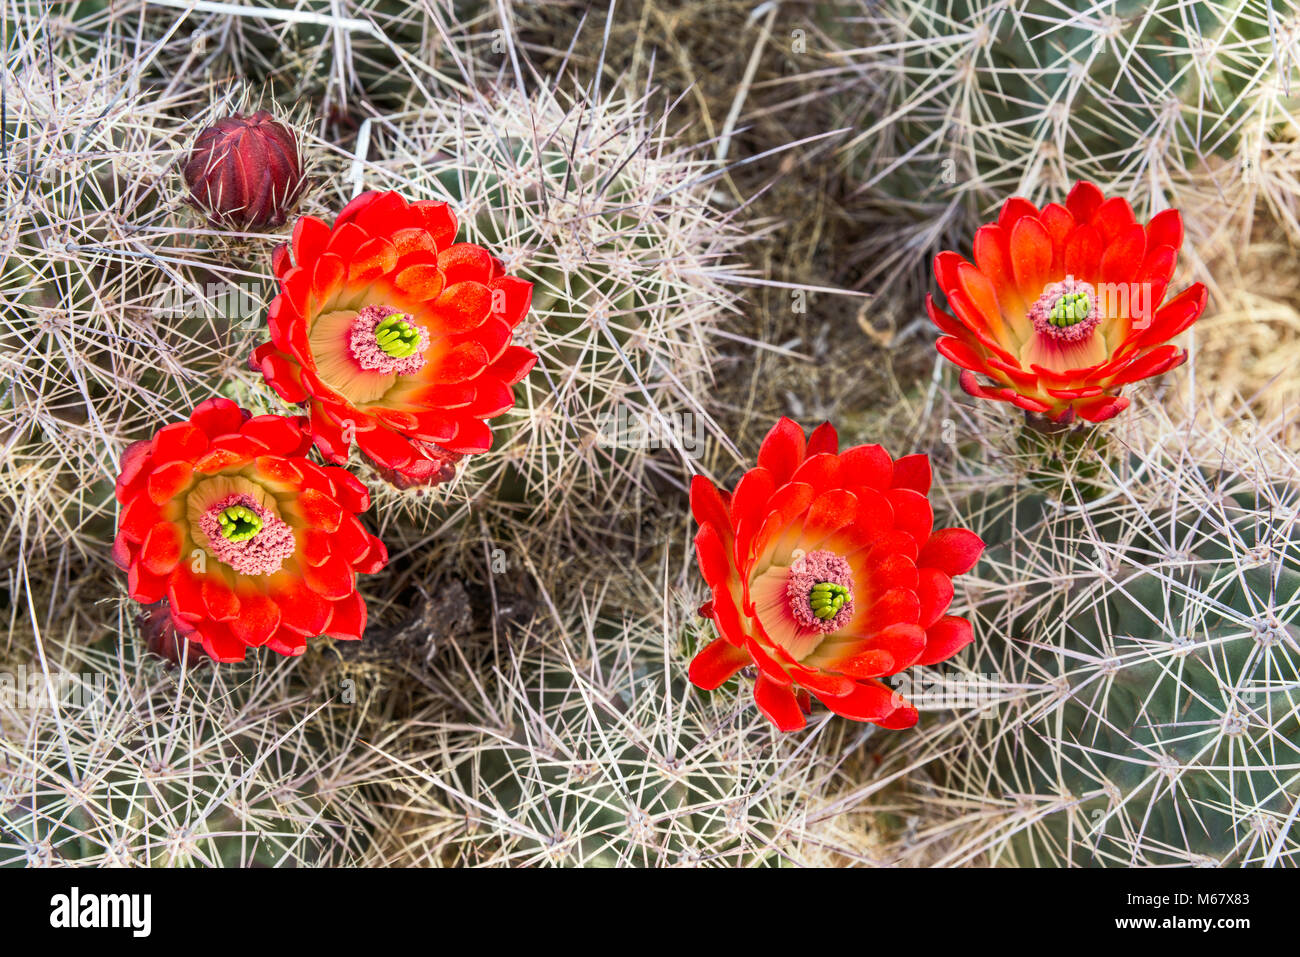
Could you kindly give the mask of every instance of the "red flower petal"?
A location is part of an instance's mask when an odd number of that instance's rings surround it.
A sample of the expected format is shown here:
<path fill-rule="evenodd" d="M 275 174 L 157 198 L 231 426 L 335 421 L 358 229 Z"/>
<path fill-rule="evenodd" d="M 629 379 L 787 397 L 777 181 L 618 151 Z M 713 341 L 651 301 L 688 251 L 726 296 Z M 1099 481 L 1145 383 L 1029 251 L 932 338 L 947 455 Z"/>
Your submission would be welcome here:
<path fill-rule="evenodd" d="M 309 637 L 324 633 L 330 622 L 333 608 L 332 604 L 310 589 L 302 578 L 286 571 L 271 577 L 268 586 L 268 596 L 281 608 L 282 622 L 281 632 L 287 629 L 296 634 Z"/>
<path fill-rule="evenodd" d="M 715 690 L 728 680 L 740 669 L 751 663 L 750 657 L 744 650 L 733 645 L 724 638 L 717 638 L 696 654 L 689 667 L 688 677 L 693 684 L 705 690 Z"/>
<path fill-rule="evenodd" d="M 384 568 L 388 562 L 388 555 L 386 547 L 382 541 L 371 535 L 370 540 L 370 550 L 366 556 L 354 562 L 354 571 L 365 574 L 372 574 Z"/>
<path fill-rule="evenodd" d="M 485 248 L 469 243 L 458 243 L 450 246 L 438 255 L 438 267 L 446 276 L 446 281 L 449 286 L 463 282 L 469 282 L 486 285 L 491 279 L 492 269 L 492 258 Z"/>
<path fill-rule="evenodd" d="M 928 495 L 932 482 L 932 472 L 929 457 L 925 454 L 919 453 L 903 456 L 893 462 L 893 470 L 892 487 L 911 489 L 923 495 Z"/>
<path fill-rule="evenodd" d="M 870 606 L 865 615 L 865 624 L 873 630 L 882 630 L 893 625 L 915 625 L 919 623 L 920 609 L 919 599 L 913 591 L 905 589 L 892 589 L 880 595 Z M 849 626 L 856 630 L 861 627 L 859 620 L 860 616 L 856 616 Z"/>
<path fill-rule="evenodd" d="M 294 419 L 278 415 L 260 415 L 248 419 L 240 428 L 241 433 L 259 443 L 272 453 L 278 455 L 297 455 L 304 451 L 304 431 L 300 423 Z"/>
<path fill-rule="evenodd" d="M 398 255 L 395 247 L 385 239 L 374 237 L 362 242 L 346 261 L 348 265 L 347 282 L 354 285 L 360 285 L 372 282 L 379 277 L 393 270 L 397 263 Z"/>
<path fill-rule="evenodd" d="M 307 489 L 300 494 L 294 504 L 298 512 L 303 518 L 307 526 L 323 529 L 328 532 L 336 531 L 341 520 L 342 508 L 334 499 L 314 489 Z"/>
<path fill-rule="evenodd" d="M 889 652 L 894 662 L 894 670 L 900 670 L 914 664 L 926 648 L 926 633 L 920 625 L 907 622 L 899 622 L 882 629 L 868 639 L 867 644 L 870 648 Z M 876 677 L 868 674 L 860 677 Z"/>
<path fill-rule="evenodd" d="M 232 400 L 215 396 L 197 405 L 189 417 L 190 423 L 200 429 L 211 439 L 227 434 L 237 432 L 247 416 L 245 412 Z M 195 448 L 202 450 L 196 443 Z"/>
<path fill-rule="evenodd" d="M 803 430 L 789 418 L 783 417 L 772 428 L 762 442 L 757 459 L 758 465 L 767 469 L 771 474 L 776 485 L 781 485 L 788 481 L 804 458 L 806 444 Z"/>
<path fill-rule="evenodd" d="M 301 384 L 296 366 L 285 356 L 278 352 L 270 351 L 257 361 L 258 367 L 267 382 L 284 401 L 291 404 L 301 403 L 308 398 L 308 394 Z"/>
<path fill-rule="evenodd" d="M 713 482 L 701 475 L 696 475 L 692 478 L 689 497 L 693 517 L 700 526 L 710 522 L 724 537 L 728 537 L 731 530 L 729 509 Z"/>
<path fill-rule="evenodd" d="M 776 488 L 776 483 L 770 471 L 761 466 L 744 473 L 732 495 L 729 526 L 738 529 L 743 520 L 756 524 L 766 517 L 769 510 L 767 506 Z M 750 528 L 751 535 L 757 528 Z"/>
<path fill-rule="evenodd" d="M 356 434 L 357 443 L 364 455 L 386 468 L 401 469 L 410 463 L 418 454 L 410 440 L 387 428 L 380 428 Z"/>
<path fill-rule="evenodd" d="M 455 383 L 467 380 L 482 372 L 487 361 L 487 355 L 480 343 L 471 341 L 464 342 L 450 350 L 435 363 L 431 363 L 426 368 L 425 374 L 431 381 Z"/>
<path fill-rule="evenodd" d="M 512 329 L 522 321 L 531 305 L 533 290 L 532 283 L 514 276 L 503 276 L 488 283 L 492 294 L 492 313 L 505 321 Z"/>
<path fill-rule="evenodd" d="M 481 325 L 491 315 L 492 293 L 485 284 L 477 282 L 464 281 L 448 285 L 430 306 L 436 315 L 439 327 L 450 333 L 460 333 L 469 331 Z"/>
<path fill-rule="evenodd" d="M 482 421 L 467 418 L 458 421 L 456 432 L 453 438 L 444 443 L 444 447 L 447 451 L 463 455 L 479 453 L 487 450 L 491 447 L 492 439 L 491 429 Z"/>
<path fill-rule="evenodd" d="M 1038 218 L 1038 208 L 1028 200 L 1021 197 L 1012 197 L 1005 202 L 999 213 L 997 225 L 1010 234 L 1018 223 L 1025 218 Z"/>
<path fill-rule="evenodd" d="M 1081 418 L 1094 423 L 1104 421 L 1118 414 L 1129 406 L 1130 400 L 1124 397 L 1115 397 L 1103 396 L 1095 400 L 1078 402 L 1073 406 L 1074 410 Z"/>
<path fill-rule="evenodd" d="M 817 494 L 844 484 L 841 477 L 842 470 L 840 457 L 832 453 L 823 452 L 813 453 L 809 451 L 808 456 L 795 471 L 789 482 L 806 484 Z"/>
<path fill-rule="evenodd" d="M 421 223 L 423 228 L 429 232 L 438 248 L 445 248 L 451 244 L 458 229 L 456 217 L 446 202 L 418 201 L 412 205 L 411 209 Z"/>
<path fill-rule="evenodd" d="M 772 681 L 764 674 L 760 674 L 754 685 L 754 698 L 759 709 L 780 731 L 787 732 L 799 730 L 806 726 L 806 720 L 793 691 L 787 686 L 783 686 Z"/>
<path fill-rule="evenodd" d="M 301 655 L 306 651 L 305 637 L 296 634 L 286 627 L 282 627 L 278 632 L 269 639 L 266 646 L 279 654 L 292 657 Z"/>
<path fill-rule="evenodd" d="M 961 528 L 949 528 L 934 532 L 921 550 L 917 560 L 918 566 L 935 568 L 950 576 L 962 574 L 974 566 L 984 549 L 984 544 L 980 538 L 969 530 Z"/>
<path fill-rule="evenodd" d="M 120 471 L 115 484 L 116 499 L 120 504 L 127 500 L 127 491 L 149 464 L 154 442 L 150 439 L 133 443 L 124 450 L 120 462 Z"/>
<path fill-rule="evenodd" d="M 325 254 L 316 260 L 311 272 L 310 294 L 306 304 L 308 311 L 315 313 L 324 308 L 341 290 L 347 278 L 347 265 L 341 257 L 333 254 Z"/>
<path fill-rule="evenodd" d="M 141 543 L 154 524 L 162 518 L 159 507 L 149 497 L 140 495 L 128 501 L 119 518 L 119 530 L 130 542 Z"/>
<path fill-rule="evenodd" d="M 940 353 L 962 369 L 970 371 L 985 371 L 987 364 L 985 358 L 966 342 L 950 337 L 938 339 L 935 346 Z"/>
<path fill-rule="evenodd" d="M 915 664 L 923 666 L 935 664 L 950 658 L 973 641 L 973 632 L 970 622 L 962 617 L 946 616 L 941 618 L 927 630 L 925 650 Z"/>
<path fill-rule="evenodd" d="M 370 507 L 370 495 L 366 486 L 350 471 L 334 466 L 323 466 L 322 471 L 329 479 L 337 493 L 334 497 L 345 508 L 353 512 L 364 512 Z"/>
<path fill-rule="evenodd" d="M 218 622 L 205 622 L 197 629 L 196 634 L 201 640 L 203 650 L 218 663 L 233 663 L 245 660 L 247 646 L 236 638 L 227 626 Z"/>
<path fill-rule="evenodd" d="M 848 482 L 868 486 L 882 492 L 892 487 L 894 462 L 880 445 L 862 445 L 850 448 L 840 455 L 842 473 Z"/>
<path fill-rule="evenodd" d="M 933 511 L 926 497 L 913 489 L 903 488 L 894 488 L 887 493 L 887 497 L 893 509 L 895 527 L 910 534 L 916 541 L 919 547 L 928 541 L 933 525 Z"/>
<path fill-rule="evenodd" d="M 240 609 L 238 598 L 227 582 L 219 574 L 209 573 L 199 578 L 199 594 L 203 608 L 208 616 L 217 621 L 227 621 L 237 617 Z"/>
<path fill-rule="evenodd" d="M 1073 187 L 1068 196 L 1066 203 L 1067 207 L 1077 222 L 1081 224 L 1090 222 L 1096 211 L 1104 201 L 1104 195 L 1100 189 L 1090 182 L 1080 181 Z"/>
<path fill-rule="evenodd" d="M 367 608 L 359 593 L 354 592 L 340 601 L 334 603 L 332 616 L 328 632 L 331 637 L 341 640 L 360 640 L 364 633 L 367 619 Z"/>
<path fill-rule="evenodd" d="M 1138 335 L 1136 341 L 1141 345 L 1153 345 L 1165 342 L 1179 335 L 1194 323 L 1203 313 L 1208 295 L 1205 285 L 1196 283 L 1171 300 L 1158 310 L 1150 326 Z"/>
<path fill-rule="evenodd" d="M 1110 244 L 1137 221 L 1130 204 L 1123 197 L 1113 197 L 1104 201 L 1093 216 L 1092 223 L 1099 231 L 1104 243 Z"/>
<path fill-rule="evenodd" d="M 1047 230 L 1052 242 L 1055 263 L 1059 266 L 1065 243 L 1068 237 L 1076 225 L 1074 217 L 1066 207 L 1055 203 L 1045 205 L 1040 215 L 1040 219 Z"/>
<path fill-rule="evenodd" d="M 918 710 L 905 703 L 897 708 L 886 717 L 873 722 L 883 728 L 894 730 L 904 730 L 915 726 L 919 719 Z"/>
<path fill-rule="evenodd" d="M 395 286 L 403 295 L 416 302 L 422 302 L 435 299 L 440 296 L 445 287 L 444 276 L 436 265 L 419 264 L 408 267 L 397 274 L 394 280 Z"/>
<path fill-rule="evenodd" d="M 1064 252 L 1064 272 L 1084 281 L 1093 281 L 1098 277 L 1104 246 L 1100 233 L 1092 225 L 1084 225 L 1075 230 L 1067 239 Z"/>
<path fill-rule="evenodd" d="M 164 521 L 155 524 L 146 536 L 142 544 L 137 559 L 151 575 L 162 577 L 169 574 L 179 562 L 181 555 L 182 536 L 180 531 L 173 523 Z"/>
<path fill-rule="evenodd" d="M 1146 233 L 1142 227 L 1135 223 L 1123 229 L 1107 247 L 1102 255 L 1100 266 L 1100 279 L 1106 283 L 1125 283 L 1134 280 L 1140 268 L 1146 252 Z"/>
<path fill-rule="evenodd" d="M 167 425 L 160 429 L 153 439 L 152 460 L 154 467 L 175 460 L 192 461 L 209 447 L 209 438 L 202 430 L 187 422 L 179 422 Z"/>
<path fill-rule="evenodd" d="M 292 234 L 292 247 L 295 264 L 300 265 L 314 263 L 324 252 L 331 233 L 330 227 L 321 220 L 311 216 L 302 216 L 295 224 Z"/>
<path fill-rule="evenodd" d="M 1042 291 L 1049 279 L 1052 262 L 1052 244 L 1049 234 L 1038 219 L 1026 216 L 1018 221 L 1011 232 L 1009 247 L 1011 263 L 1018 287 L 1025 300 L 1032 302 Z"/>
<path fill-rule="evenodd" d="M 267 642 L 279 628 L 282 612 L 277 604 L 261 592 L 250 588 L 239 592 L 239 616 L 229 623 L 229 628 L 236 638 L 248 646 L 259 647 Z"/>
<path fill-rule="evenodd" d="M 335 223 L 336 231 L 341 223 L 352 223 L 364 231 L 372 233 L 389 232 L 407 225 L 410 218 L 412 226 L 417 217 L 408 215 L 408 202 L 396 191 L 370 191 L 352 200 L 337 217 Z"/>
<path fill-rule="evenodd" d="M 847 660 L 840 662 L 837 666 L 845 675 L 859 679 L 886 676 L 894 673 L 898 670 L 893 656 L 889 651 L 882 649 L 871 649 L 862 652 Z"/>
<path fill-rule="evenodd" d="M 1009 236 L 999 225 L 988 224 L 981 227 L 976 231 L 973 241 L 973 253 L 978 272 L 988 279 L 999 309 L 1010 311 L 1023 311 L 1025 307 L 1023 298 L 1017 289 L 1009 251 Z"/>
<path fill-rule="evenodd" d="M 929 628 L 949 606 L 954 596 L 954 590 L 951 578 L 941 570 L 930 566 L 919 570 L 917 593 L 921 608 L 919 622 L 922 627 Z"/>
<path fill-rule="evenodd" d="M 837 454 L 839 450 L 839 443 L 837 431 L 830 422 L 824 422 L 815 428 L 809 437 L 805 454 L 809 458 L 819 454 L 826 453 L 833 455 Z"/>
<path fill-rule="evenodd" d="M 1167 344 L 1140 356 L 1117 373 L 1112 384 L 1119 385 L 1133 382 L 1153 376 L 1162 374 L 1176 367 L 1186 360 L 1187 354 L 1175 345 Z"/>
<path fill-rule="evenodd" d="M 511 346 L 504 352 L 502 356 L 494 361 L 490 369 L 493 375 L 509 385 L 521 381 L 531 370 L 537 361 L 537 356 L 528 349 L 518 346 Z"/>
<path fill-rule="evenodd" d="M 936 280 L 941 291 L 946 295 L 949 291 L 957 286 L 957 280 L 958 270 L 963 260 L 961 256 L 951 251 L 944 251 L 936 255 L 933 264 Z"/>
<path fill-rule="evenodd" d="M 154 503 L 163 505 L 175 497 L 189 485 L 193 474 L 193 469 L 189 462 L 176 460 L 155 469 L 149 473 L 146 483 L 147 494 Z"/>
<path fill-rule="evenodd" d="M 838 715 L 852 720 L 872 722 L 878 721 L 890 715 L 896 708 L 893 691 L 878 681 L 866 680 L 858 683 L 850 694 L 840 697 L 818 697 L 827 708 Z"/>
<path fill-rule="evenodd" d="M 1153 216 L 1146 228 L 1147 244 L 1149 248 L 1168 246 L 1177 251 L 1183 243 L 1184 233 L 1181 215 L 1177 209 L 1167 209 Z"/>
<path fill-rule="evenodd" d="M 128 594 L 134 600 L 143 604 L 151 604 L 161 600 L 166 590 L 168 578 L 151 573 L 142 564 L 137 562 L 128 568 Z"/>
<path fill-rule="evenodd" d="M 715 589 L 723 587 L 732 575 L 732 566 L 728 549 L 717 531 L 711 523 L 700 527 L 694 539 L 699 567 L 706 582 Z"/>
<path fill-rule="evenodd" d="M 337 601 L 345 598 L 355 589 L 354 575 L 350 566 L 339 557 L 332 555 L 318 566 L 312 566 L 305 563 L 300 566 L 303 579 L 309 588 L 328 601 Z"/>

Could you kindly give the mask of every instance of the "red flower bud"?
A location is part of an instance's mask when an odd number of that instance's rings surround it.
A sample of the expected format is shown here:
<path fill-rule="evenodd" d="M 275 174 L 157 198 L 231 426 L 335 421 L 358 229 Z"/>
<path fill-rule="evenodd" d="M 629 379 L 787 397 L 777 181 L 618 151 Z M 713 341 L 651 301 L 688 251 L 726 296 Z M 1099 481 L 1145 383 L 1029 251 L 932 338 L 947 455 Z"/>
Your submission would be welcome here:
<path fill-rule="evenodd" d="M 185 661 L 191 669 L 201 667 L 214 661 L 198 640 L 189 641 L 190 632 L 181 631 L 171 613 L 167 600 L 147 606 L 136 619 L 148 650 L 165 661 L 168 667 L 176 667 Z"/>
<path fill-rule="evenodd" d="M 283 225 L 301 193 L 304 182 L 301 159 L 295 134 L 264 109 L 249 116 L 235 115 L 222 119 L 199 134 L 183 170 L 183 174 L 194 204 L 207 213 L 213 224 L 243 229 L 259 229 Z"/>

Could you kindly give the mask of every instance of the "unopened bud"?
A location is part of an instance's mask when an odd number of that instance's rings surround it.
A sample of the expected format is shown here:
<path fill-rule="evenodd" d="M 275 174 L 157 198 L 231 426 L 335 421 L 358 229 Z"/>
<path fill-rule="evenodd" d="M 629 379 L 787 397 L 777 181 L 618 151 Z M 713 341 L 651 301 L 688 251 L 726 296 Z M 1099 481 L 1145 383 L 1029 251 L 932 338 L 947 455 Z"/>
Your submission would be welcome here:
<path fill-rule="evenodd" d="M 220 120 L 200 133 L 182 172 L 194 204 L 206 213 L 213 224 L 240 229 L 262 229 L 282 226 L 298 199 L 304 184 L 303 167 L 295 134 L 264 109 L 248 116 L 234 115 Z"/>

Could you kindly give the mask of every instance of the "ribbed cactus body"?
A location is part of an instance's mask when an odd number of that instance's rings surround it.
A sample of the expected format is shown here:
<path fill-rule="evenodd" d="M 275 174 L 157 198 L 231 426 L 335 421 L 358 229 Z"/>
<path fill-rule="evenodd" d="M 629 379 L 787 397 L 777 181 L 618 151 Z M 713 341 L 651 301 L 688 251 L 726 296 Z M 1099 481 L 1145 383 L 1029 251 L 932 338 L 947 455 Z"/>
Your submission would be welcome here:
<path fill-rule="evenodd" d="M 283 867 L 354 863 L 369 840 L 368 810 L 352 787 L 337 785 L 350 774 L 346 727 L 361 719 L 361 709 L 321 704 L 292 685 L 291 668 L 276 667 L 255 677 L 236 668 L 170 669 L 131 646 L 79 648 L 43 665 L 30 644 L 20 640 L 0 662 L 0 730 L 16 749 L 0 780 L 0 866 L 167 866 Z"/>
<path fill-rule="evenodd" d="M 836 75 L 845 79 L 843 122 L 855 131 L 844 148 L 845 169 L 858 196 L 852 207 L 870 228 L 861 250 L 864 271 L 886 288 L 904 282 L 911 293 L 926 288 L 928 259 L 952 239 L 967 235 L 1008 195 L 1023 195 L 1037 202 L 1059 201 L 1073 182 L 1085 178 L 1127 198 L 1144 215 L 1179 205 L 1196 241 L 1227 227 L 1246 229 L 1261 195 L 1281 209 L 1295 202 L 1294 188 L 1268 170 L 1286 161 L 1300 89 L 1292 81 L 1298 9 L 1292 4 L 1240 3 L 1113 0 L 1085 10 L 1044 0 L 953 0 L 938 6 L 913 0 L 857 1 L 835 6 L 841 20 L 830 31 L 839 48 L 829 57 Z M 1293 231 L 1294 219 L 1283 213 L 1278 225 Z"/>
<path fill-rule="evenodd" d="M 1283 820 L 1300 792 L 1294 780 L 1300 768 L 1300 720 L 1295 709 L 1297 698 L 1295 637 L 1273 615 L 1300 603 L 1300 535 L 1275 561 L 1244 569 L 1216 541 L 1200 541 L 1194 518 L 1172 509 L 1144 516 L 1176 541 L 1193 543 L 1188 552 L 1152 568 L 1147 562 L 1164 551 L 1162 540 L 1137 538 L 1115 543 L 1110 557 L 1080 554 L 1065 568 L 1082 578 L 1074 588 L 1020 614 L 1010 624 L 1011 640 L 1040 636 L 1057 644 L 1028 651 L 1022 666 L 1052 688 L 1036 706 L 1046 709 L 1019 733 L 1020 749 L 1007 747 L 999 756 L 998 774 L 1016 791 L 1075 802 L 1045 817 L 1041 828 L 1026 829 L 1012 842 L 1018 858 L 1050 861 L 1160 863 L 1161 859 L 1236 862 L 1238 846 L 1270 819 Z M 1228 527 L 1214 529 L 1258 546 L 1278 529 L 1259 526 L 1254 507 L 1232 504 Z M 1113 578 L 1088 582 L 1088 569 L 1098 559 L 1115 561 Z M 1081 521 L 1053 523 L 1054 534 L 1087 536 Z M 1099 532 L 1124 532 L 1117 522 Z M 1060 696 L 1054 707 L 1045 707 L 1053 692 Z"/>
<path fill-rule="evenodd" d="M 978 639 L 962 673 L 987 680 L 988 698 L 963 716 L 939 720 L 921 749 L 965 737 L 956 752 L 933 766 L 935 791 L 922 800 L 939 818 L 925 853 L 941 851 L 941 860 L 1026 865 L 1262 864 L 1289 861 L 1300 848 L 1293 812 L 1300 800 L 1300 553 L 1300 466 L 1293 454 L 1266 440 L 1253 449 L 1217 429 L 1209 436 L 1193 427 L 1142 423 L 1109 444 L 1086 479 L 1067 479 L 1047 494 L 1027 477 L 1059 476 L 1063 464 L 1017 450 L 1004 434 L 962 460 L 965 507 L 991 544 L 972 595 Z"/>
<path fill-rule="evenodd" d="M 703 640 L 693 608 L 673 601 L 656 623 L 641 616 L 642 604 L 626 608 L 609 600 L 571 603 L 516 630 L 510 648 L 483 676 L 461 677 L 456 711 L 424 717 L 389 746 L 412 773 L 412 788 L 436 796 L 448 825 L 429 839 L 429 812 L 393 821 L 393 831 L 377 839 L 396 850 L 381 863 L 511 866 L 748 866 L 826 865 L 869 860 L 876 839 L 870 817 L 862 812 L 869 789 L 858 789 L 870 728 L 820 719 L 803 737 L 779 736 L 756 710 L 737 701 L 735 693 L 700 694 L 688 688 L 679 639 Z"/>

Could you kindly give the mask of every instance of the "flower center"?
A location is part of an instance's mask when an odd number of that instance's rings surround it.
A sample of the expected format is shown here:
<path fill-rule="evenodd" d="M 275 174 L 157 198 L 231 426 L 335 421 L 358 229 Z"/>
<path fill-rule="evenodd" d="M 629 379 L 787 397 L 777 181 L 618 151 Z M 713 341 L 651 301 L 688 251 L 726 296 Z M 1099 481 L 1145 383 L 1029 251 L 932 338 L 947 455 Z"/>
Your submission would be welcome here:
<path fill-rule="evenodd" d="M 809 605 L 816 618 L 823 619 L 829 619 L 839 612 L 845 603 L 851 600 L 851 593 L 847 587 L 833 582 L 819 582 L 812 587 L 808 595 Z"/>
<path fill-rule="evenodd" d="M 270 510 L 260 507 L 250 494 L 237 493 L 225 497 L 208 508 L 198 520 L 199 529 L 207 540 L 209 551 L 219 560 L 241 574 L 248 575 L 274 574 L 295 551 L 295 541 L 292 529 Z"/>
<path fill-rule="evenodd" d="M 426 363 L 424 354 L 430 343 L 429 333 L 414 321 L 412 316 L 393 307 L 384 305 L 370 305 L 359 311 L 349 330 L 348 341 L 352 357 L 363 370 L 387 374 L 410 375 L 418 373 Z"/>
<path fill-rule="evenodd" d="M 412 355 L 418 348 L 420 340 L 419 332 L 410 322 L 411 317 L 401 313 L 393 313 L 379 323 L 375 330 L 375 340 L 380 349 L 388 356 L 399 359 Z"/>
<path fill-rule="evenodd" d="M 220 534 L 227 540 L 233 542 L 245 541 L 256 536 L 263 526 L 262 517 L 243 504 L 235 504 L 222 509 L 217 515 Z"/>
<path fill-rule="evenodd" d="M 1029 316 L 1037 332 L 1059 342 L 1077 342 L 1086 340 L 1101 321 L 1101 317 L 1096 293 L 1091 284 L 1068 277 L 1063 281 L 1048 285 L 1030 311 Z"/>
<path fill-rule="evenodd" d="M 825 633 L 833 632 L 852 619 L 854 602 L 852 591 L 852 569 L 844 558 L 827 550 L 817 550 L 800 557 L 791 566 L 786 588 L 786 593 L 792 615 L 801 627 Z"/>

